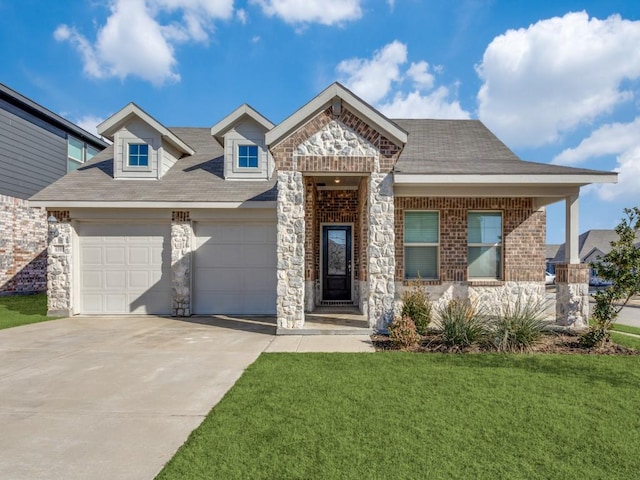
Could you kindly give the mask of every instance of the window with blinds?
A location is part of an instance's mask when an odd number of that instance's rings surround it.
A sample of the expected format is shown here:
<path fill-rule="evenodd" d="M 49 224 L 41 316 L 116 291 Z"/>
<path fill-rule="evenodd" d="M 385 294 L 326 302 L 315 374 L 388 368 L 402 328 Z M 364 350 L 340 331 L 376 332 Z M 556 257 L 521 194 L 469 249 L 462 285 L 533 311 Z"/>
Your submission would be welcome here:
<path fill-rule="evenodd" d="M 479 279 L 500 279 L 502 276 L 502 246 L 503 242 L 502 219 L 502 212 L 468 212 L 468 277 Z"/>
<path fill-rule="evenodd" d="M 439 212 L 419 211 L 406 211 L 404 215 L 404 273 L 405 279 L 437 279 L 439 271 L 438 265 L 439 261 Z"/>

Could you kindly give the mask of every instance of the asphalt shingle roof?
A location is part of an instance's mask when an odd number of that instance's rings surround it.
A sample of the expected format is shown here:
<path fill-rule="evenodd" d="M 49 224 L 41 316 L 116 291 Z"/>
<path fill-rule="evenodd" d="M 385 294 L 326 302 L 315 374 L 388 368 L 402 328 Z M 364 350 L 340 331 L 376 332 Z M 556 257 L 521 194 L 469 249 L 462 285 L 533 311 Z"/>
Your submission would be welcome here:
<path fill-rule="evenodd" d="M 211 135 L 209 128 L 170 128 L 174 133 L 195 150 L 196 154 L 179 159 L 169 171 L 159 180 L 118 180 L 113 178 L 113 145 L 107 148 L 77 170 L 65 176 L 36 194 L 31 200 L 40 201 L 123 201 L 210 202 L 275 201 L 277 196 L 275 177 L 268 181 L 226 181 L 223 177 L 223 149 Z"/>
<path fill-rule="evenodd" d="M 277 197 L 276 178 L 266 181 L 226 181 L 223 177 L 223 149 L 211 135 L 209 128 L 193 128 L 182 127 L 169 129 L 195 151 L 194 155 L 182 157 L 160 180 L 117 180 L 113 178 L 113 146 L 107 148 L 77 170 L 61 178 L 32 197 L 36 201 L 209 202 L 275 201 Z M 478 120 L 408 120 L 393 120 L 401 128 L 408 132 L 408 141 L 393 171 L 398 174 L 464 174 L 485 175 L 508 174 L 583 174 L 610 175 L 605 172 L 522 161 Z"/>
<path fill-rule="evenodd" d="M 392 121 L 408 132 L 409 140 L 399 158 L 394 171 L 400 174 L 468 174 L 486 175 L 507 174 L 610 174 L 605 172 L 524 161 L 520 159 L 479 120 L 398 119 Z"/>

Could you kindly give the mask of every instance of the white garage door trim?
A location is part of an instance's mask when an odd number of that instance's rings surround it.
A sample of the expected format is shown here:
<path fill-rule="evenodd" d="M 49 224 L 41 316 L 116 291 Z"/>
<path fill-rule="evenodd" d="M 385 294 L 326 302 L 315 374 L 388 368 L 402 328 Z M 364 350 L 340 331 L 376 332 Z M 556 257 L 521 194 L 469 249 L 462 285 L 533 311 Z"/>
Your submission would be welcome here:
<path fill-rule="evenodd" d="M 193 311 L 197 314 L 275 314 L 276 308 L 277 274 L 276 269 L 276 222 L 217 222 L 213 223 L 195 222 L 194 229 L 196 238 L 193 274 Z"/>
<path fill-rule="evenodd" d="M 171 314 L 170 224 L 166 223 L 162 224 L 138 223 L 101 223 L 79 222 L 76 226 L 78 237 L 77 269 L 78 281 L 77 295 L 78 303 L 78 313 L 85 314 Z"/>

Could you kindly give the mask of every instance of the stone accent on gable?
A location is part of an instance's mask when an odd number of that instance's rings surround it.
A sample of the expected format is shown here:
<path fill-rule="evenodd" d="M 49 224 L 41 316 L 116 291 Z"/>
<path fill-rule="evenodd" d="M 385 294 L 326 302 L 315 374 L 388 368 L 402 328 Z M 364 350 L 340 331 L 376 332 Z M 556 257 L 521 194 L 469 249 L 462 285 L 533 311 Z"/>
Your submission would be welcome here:
<path fill-rule="evenodd" d="M 47 279 L 47 255 L 46 250 L 47 230 L 46 211 L 41 208 L 29 207 L 29 201 L 9 196 L 0 195 L 0 294 L 28 293 L 45 291 Z"/>
<path fill-rule="evenodd" d="M 330 156 L 353 157 L 374 157 L 378 155 L 376 147 L 340 122 L 332 119 L 328 124 L 297 147 L 296 151 L 296 155 L 307 156 Z"/>
<path fill-rule="evenodd" d="M 47 253 L 48 257 L 47 280 L 47 315 L 54 316 L 68 316 L 73 314 L 71 298 L 72 276 L 72 229 L 69 211 L 47 211 L 47 217 L 55 217 L 57 222 L 48 223 L 48 242 Z"/>
<path fill-rule="evenodd" d="M 336 120 L 332 117 L 330 107 L 321 112 L 293 133 L 286 139 L 271 149 L 275 162 L 277 170 L 310 171 L 371 172 L 389 172 L 395 164 L 403 147 L 396 145 L 349 110 L 348 106 L 343 104 L 342 112 Z M 358 140 L 358 148 L 350 147 L 348 140 L 345 146 L 333 147 L 333 153 L 329 153 L 328 148 L 324 144 L 311 146 L 315 140 L 309 140 L 320 134 L 334 131 L 340 146 L 344 140 L 344 131 L 354 135 Z M 335 162 L 339 163 L 341 170 L 330 170 L 336 167 Z M 366 155 L 353 155 L 360 150 Z M 321 170 L 311 170 L 311 168 L 321 168 Z M 330 127 L 335 124 L 341 127 Z M 373 161 L 373 165 L 366 164 Z M 362 159 L 355 161 L 358 157 Z"/>
<path fill-rule="evenodd" d="M 192 311 L 191 301 L 192 297 L 191 284 L 191 265 L 194 246 L 194 233 L 189 211 L 172 211 L 171 236 L 171 261 L 172 283 L 172 316 L 183 317 L 187 317 L 191 315 Z"/>
<path fill-rule="evenodd" d="M 438 211 L 440 215 L 440 278 L 436 281 L 425 281 L 425 283 L 456 282 L 467 282 L 467 212 L 480 210 L 499 211 L 503 212 L 503 226 L 504 238 L 503 251 L 504 267 L 502 282 L 487 282 L 471 281 L 478 286 L 487 286 L 503 282 L 544 282 L 546 227 L 546 213 L 544 209 L 535 210 L 531 198 L 448 198 L 414 197 L 395 197 L 395 232 L 396 276 L 399 280 L 404 278 L 404 210 L 425 210 Z"/>
<path fill-rule="evenodd" d="M 305 211 L 304 202 L 305 192 L 302 174 L 298 172 L 288 171 L 278 171 L 277 231 L 277 309 L 278 327 L 283 328 L 301 328 L 304 323 L 305 289 Z"/>

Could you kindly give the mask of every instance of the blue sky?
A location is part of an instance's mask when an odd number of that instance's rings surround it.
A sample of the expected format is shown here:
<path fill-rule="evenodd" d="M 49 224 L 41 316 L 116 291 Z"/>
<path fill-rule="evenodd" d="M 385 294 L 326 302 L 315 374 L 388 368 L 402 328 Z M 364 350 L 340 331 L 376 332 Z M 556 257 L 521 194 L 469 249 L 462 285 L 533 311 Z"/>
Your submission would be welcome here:
<path fill-rule="evenodd" d="M 613 228 L 622 216 L 623 207 L 640 204 L 640 5 L 637 0 L 578 1 L 566 0 L 238 0 L 67 0 L 61 3 L 42 0 L 0 0 L 0 81 L 37 102 L 90 130 L 132 100 L 167 126 L 211 126 L 245 101 L 277 124 L 337 79 L 391 118 L 479 118 L 522 159 L 620 172 L 619 184 L 582 188 L 580 207 L 580 232 L 593 228 Z M 548 242 L 564 242 L 564 203 L 548 208 Z"/>

